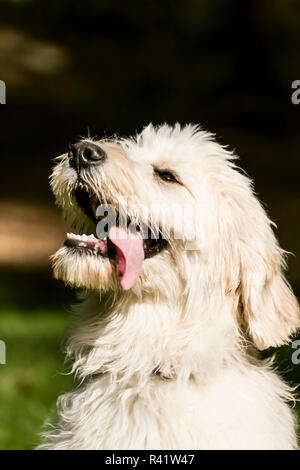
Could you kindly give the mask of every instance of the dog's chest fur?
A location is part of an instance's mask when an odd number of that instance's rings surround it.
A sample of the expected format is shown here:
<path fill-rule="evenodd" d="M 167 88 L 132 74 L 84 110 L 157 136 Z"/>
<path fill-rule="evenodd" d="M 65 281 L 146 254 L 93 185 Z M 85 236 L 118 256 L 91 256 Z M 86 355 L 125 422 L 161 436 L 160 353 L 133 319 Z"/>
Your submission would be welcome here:
<path fill-rule="evenodd" d="M 293 415 L 284 400 L 289 397 L 288 387 L 266 366 L 255 366 L 240 355 L 235 343 L 232 324 L 213 326 L 208 318 L 194 333 L 198 338 L 197 343 L 190 330 L 183 334 L 182 323 L 174 328 L 175 311 L 168 311 L 163 305 L 154 312 L 142 303 L 128 309 L 125 302 L 121 303 L 126 314 L 112 310 L 104 316 L 99 315 L 99 303 L 93 295 L 84 304 L 86 311 L 75 329 L 69 344 L 69 353 L 75 356 L 74 367 L 84 379 L 82 385 L 76 390 L 59 398 L 59 417 L 55 433 L 50 433 L 47 443 L 42 447 L 49 449 L 247 449 L 295 448 L 296 444 Z M 159 368 L 160 375 L 153 375 L 154 368 Z M 198 351 L 195 351 L 195 344 L 199 344 Z"/>

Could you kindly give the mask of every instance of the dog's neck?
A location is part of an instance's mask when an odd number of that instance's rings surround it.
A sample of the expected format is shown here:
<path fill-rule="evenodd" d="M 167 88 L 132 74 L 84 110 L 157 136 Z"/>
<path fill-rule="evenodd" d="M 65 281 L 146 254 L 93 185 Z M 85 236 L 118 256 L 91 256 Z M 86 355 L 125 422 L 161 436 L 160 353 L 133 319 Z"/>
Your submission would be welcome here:
<path fill-rule="evenodd" d="M 115 299 L 112 295 L 105 295 L 99 302 L 99 295 L 91 294 L 81 305 L 80 314 L 67 348 L 68 354 L 74 358 L 73 371 L 77 371 L 82 378 L 101 373 L 110 373 L 118 382 L 126 384 L 134 376 L 141 382 L 147 380 L 155 373 L 160 377 L 185 381 L 197 376 L 204 380 L 213 374 L 214 370 L 233 358 L 234 352 L 238 347 L 238 334 L 232 321 L 230 312 L 217 312 L 218 322 L 212 312 L 202 311 L 199 304 L 197 311 L 186 312 L 186 308 L 180 309 L 181 302 L 165 302 L 159 299 L 155 303 L 126 294 Z"/>

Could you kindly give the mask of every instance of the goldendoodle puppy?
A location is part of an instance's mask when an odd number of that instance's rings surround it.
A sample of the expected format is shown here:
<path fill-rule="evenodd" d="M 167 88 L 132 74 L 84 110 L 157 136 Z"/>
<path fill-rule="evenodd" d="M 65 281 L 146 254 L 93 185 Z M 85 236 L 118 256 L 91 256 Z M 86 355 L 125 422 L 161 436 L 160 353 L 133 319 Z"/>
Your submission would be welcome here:
<path fill-rule="evenodd" d="M 234 155 L 213 140 L 213 136 L 196 126 L 149 126 L 136 136 L 128 139 L 83 140 L 71 146 L 69 153 L 58 158 L 52 175 L 51 184 L 58 204 L 77 235 L 68 233 L 66 242 L 53 257 L 54 275 L 69 284 L 82 288 L 82 304 L 67 346 L 67 355 L 73 359 L 73 371 L 82 379 L 79 387 L 59 398 L 57 419 L 41 448 L 53 449 L 292 449 L 297 447 L 294 417 L 287 403 L 292 397 L 291 390 L 272 370 L 272 364 L 258 360 L 256 350 L 285 344 L 299 326 L 299 306 L 283 274 L 284 254 L 273 235 L 272 224 L 253 192 L 251 182 L 236 166 Z"/>

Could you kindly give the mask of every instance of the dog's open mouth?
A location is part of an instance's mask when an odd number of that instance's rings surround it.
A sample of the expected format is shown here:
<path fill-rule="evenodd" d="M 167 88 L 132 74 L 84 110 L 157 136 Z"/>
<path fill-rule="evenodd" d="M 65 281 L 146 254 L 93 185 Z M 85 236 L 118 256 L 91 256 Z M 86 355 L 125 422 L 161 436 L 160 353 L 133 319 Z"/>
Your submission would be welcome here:
<path fill-rule="evenodd" d="M 153 237 L 153 232 L 149 229 L 146 237 L 144 231 L 139 231 L 139 227 L 134 226 L 138 229 L 132 231 L 132 226 L 129 219 L 127 227 L 119 223 L 119 217 L 118 213 L 115 222 L 108 227 L 107 232 L 101 239 L 97 238 L 93 235 L 76 235 L 72 233 L 67 234 L 67 239 L 64 245 L 76 251 L 76 252 L 90 254 L 107 258 L 115 265 L 121 285 L 125 290 L 130 289 L 135 283 L 139 277 L 144 259 L 153 257 L 162 251 L 167 245 L 167 241 L 159 231 L 157 236 Z M 96 214 L 101 202 L 96 196 L 90 195 L 84 187 L 78 187 L 75 192 L 75 198 L 78 205 L 89 219 L 96 224 L 101 220 Z"/>

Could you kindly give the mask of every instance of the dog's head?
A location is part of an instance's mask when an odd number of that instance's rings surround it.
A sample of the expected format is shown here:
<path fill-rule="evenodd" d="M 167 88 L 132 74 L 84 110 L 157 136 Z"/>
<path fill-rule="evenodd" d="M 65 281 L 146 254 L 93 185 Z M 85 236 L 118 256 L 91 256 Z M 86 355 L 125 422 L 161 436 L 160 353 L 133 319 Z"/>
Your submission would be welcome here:
<path fill-rule="evenodd" d="M 185 313 L 191 309 L 208 310 L 229 303 L 238 323 L 260 348 L 283 344 L 299 325 L 299 311 L 297 302 L 282 274 L 283 256 L 275 238 L 268 217 L 252 191 L 250 180 L 236 169 L 233 155 L 213 140 L 211 135 L 191 125 L 185 127 L 164 125 L 157 128 L 150 125 L 134 138 L 96 141 L 85 139 L 70 147 L 69 152 L 59 157 L 50 181 L 58 204 L 78 235 L 69 234 L 65 244 L 53 257 L 55 275 L 72 285 L 94 289 L 114 291 L 116 295 L 133 295 L 153 299 L 166 299 L 176 308 L 183 305 Z"/>

